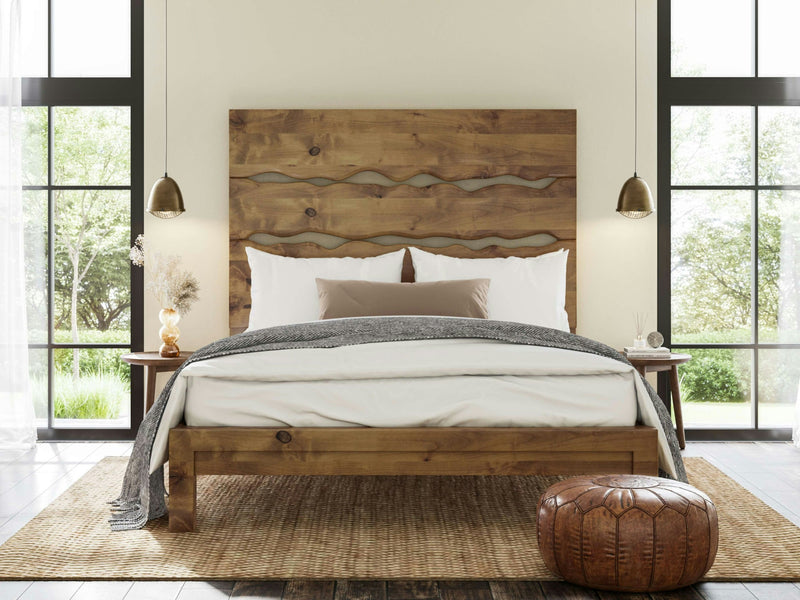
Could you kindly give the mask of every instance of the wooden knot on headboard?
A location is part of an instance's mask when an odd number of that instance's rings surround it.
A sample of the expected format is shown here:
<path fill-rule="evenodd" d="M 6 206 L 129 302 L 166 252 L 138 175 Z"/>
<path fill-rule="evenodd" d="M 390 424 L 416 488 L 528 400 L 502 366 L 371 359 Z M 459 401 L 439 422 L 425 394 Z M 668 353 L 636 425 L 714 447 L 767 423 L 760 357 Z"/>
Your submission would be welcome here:
<path fill-rule="evenodd" d="M 237 334 L 248 327 L 252 287 L 246 251 L 249 246 L 279 255 L 301 258 L 370 257 L 416 245 L 455 258 L 535 257 L 558 249 L 568 249 L 567 307 L 573 329 L 576 323 L 576 111 L 568 110 L 399 110 L 231 110 L 229 143 L 230 331 Z M 413 270 L 408 255 L 402 278 L 411 282 Z M 535 237 L 546 232 L 553 240 Z"/>

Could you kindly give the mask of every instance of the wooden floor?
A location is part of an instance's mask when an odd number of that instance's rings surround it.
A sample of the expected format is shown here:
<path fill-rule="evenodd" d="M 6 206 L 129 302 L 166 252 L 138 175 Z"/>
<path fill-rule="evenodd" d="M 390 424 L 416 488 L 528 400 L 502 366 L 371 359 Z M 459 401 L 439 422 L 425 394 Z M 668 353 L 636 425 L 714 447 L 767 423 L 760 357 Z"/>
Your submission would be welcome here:
<path fill-rule="evenodd" d="M 646 595 L 625 595 L 597 592 L 556 582 L 393 582 L 371 581 L 183 582 L 138 581 L 134 582 L 38 582 L 0 582 L 0 600 L 221 600 L 231 598 L 268 598 L 292 600 L 407 600 L 419 599 L 464 600 L 588 599 L 629 598 L 633 600 L 647 599 L 744 600 L 800 600 L 800 584 L 786 583 L 719 583 L 701 584 L 674 593 Z M 0 453 L 0 545 L 104 457 L 130 454 L 131 445 L 127 443 L 59 443 L 55 444 L 38 444 L 35 450 L 25 453 Z M 684 455 L 703 456 L 795 523 L 800 527 L 800 450 L 786 443 L 689 443 Z"/>

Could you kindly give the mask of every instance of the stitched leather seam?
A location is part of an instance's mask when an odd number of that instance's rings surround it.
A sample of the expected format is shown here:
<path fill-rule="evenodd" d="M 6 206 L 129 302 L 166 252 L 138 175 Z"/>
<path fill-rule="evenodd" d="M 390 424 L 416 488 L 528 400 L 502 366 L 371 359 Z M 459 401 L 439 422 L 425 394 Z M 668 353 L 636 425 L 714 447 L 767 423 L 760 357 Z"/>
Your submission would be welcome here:
<path fill-rule="evenodd" d="M 656 544 L 657 540 L 656 533 L 656 521 L 655 514 L 651 521 L 652 523 L 652 538 L 651 561 L 651 570 L 648 588 L 652 589 L 654 584 L 655 569 L 656 563 Z"/>
<path fill-rule="evenodd" d="M 619 538 L 619 528 L 620 516 L 615 516 L 615 586 L 619 588 L 619 561 L 620 557 Z"/>

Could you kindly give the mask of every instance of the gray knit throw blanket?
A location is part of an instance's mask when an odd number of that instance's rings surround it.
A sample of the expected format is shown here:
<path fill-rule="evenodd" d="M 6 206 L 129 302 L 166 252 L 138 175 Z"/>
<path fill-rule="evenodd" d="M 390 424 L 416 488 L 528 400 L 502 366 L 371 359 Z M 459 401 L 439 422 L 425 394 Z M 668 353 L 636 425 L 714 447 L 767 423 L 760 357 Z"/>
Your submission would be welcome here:
<path fill-rule="evenodd" d="M 124 478 L 120 497 L 111 502 L 112 517 L 110 521 L 112 530 L 140 529 L 147 521 L 166 515 L 163 465 L 150 475 L 149 469 L 153 444 L 173 384 L 181 369 L 195 362 L 228 355 L 276 350 L 308 348 L 327 348 L 381 342 L 450 338 L 473 338 L 495 340 L 511 343 L 557 348 L 595 354 L 627 363 L 626 359 L 617 351 L 594 340 L 557 330 L 512 322 L 472 319 L 423 317 L 383 317 L 321 321 L 276 327 L 243 333 L 214 342 L 195 352 L 172 376 L 140 426 Z M 645 380 L 645 385 L 658 414 L 669 443 L 679 479 L 687 481 L 674 428 L 668 411 L 651 386 Z"/>

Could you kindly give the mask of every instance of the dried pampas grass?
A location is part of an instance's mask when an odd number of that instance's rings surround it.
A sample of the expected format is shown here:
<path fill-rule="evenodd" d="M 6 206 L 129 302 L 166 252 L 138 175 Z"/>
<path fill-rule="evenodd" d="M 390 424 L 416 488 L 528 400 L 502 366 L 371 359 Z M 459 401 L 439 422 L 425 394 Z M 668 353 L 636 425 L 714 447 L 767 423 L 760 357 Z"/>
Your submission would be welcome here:
<path fill-rule="evenodd" d="M 199 283 L 196 277 L 180 267 L 180 257 L 173 255 L 164 257 L 159 253 L 145 251 L 144 236 L 140 234 L 136 239 L 134 245 L 130 251 L 130 259 L 133 265 L 143 267 L 147 261 L 148 268 L 147 272 L 150 277 L 145 286 L 159 302 L 162 308 L 171 308 L 183 316 L 189 312 L 193 303 L 199 299 Z"/>

